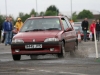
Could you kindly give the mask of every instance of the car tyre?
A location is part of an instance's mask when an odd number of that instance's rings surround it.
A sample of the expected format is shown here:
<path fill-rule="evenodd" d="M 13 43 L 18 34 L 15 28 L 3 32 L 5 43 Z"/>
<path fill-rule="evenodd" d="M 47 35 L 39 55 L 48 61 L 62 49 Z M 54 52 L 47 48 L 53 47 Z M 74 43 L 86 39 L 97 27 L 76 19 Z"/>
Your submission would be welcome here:
<path fill-rule="evenodd" d="M 57 54 L 58 58 L 64 58 L 65 56 L 65 48 L 64 43 L 62 43 L 61 52 L 62 53 Z"/>
<path fill-rule="evenodd" d="M 75 45 L 74 51 L 77 50 L 78 50 L 78 40 L 76 40 Z"/>
<path fill-rule="evenodd" d="M 30 57 L 32 60 L 37 59 L 38 55 L 30 55 Z"/>
<path fill-rule="evenodd" d="M 70 56 L 74 57 L 75 55 L 75 51 L 78 50 L 78 39 L 77 41 L 76 39 L 75 44 L 74 50 L 71 50 L 70 52 Z"/>
<path fill-rule="evenodd" d="M 21 59 L 21 55 L 12 55 L 14 61 L 17 61 Z"/>

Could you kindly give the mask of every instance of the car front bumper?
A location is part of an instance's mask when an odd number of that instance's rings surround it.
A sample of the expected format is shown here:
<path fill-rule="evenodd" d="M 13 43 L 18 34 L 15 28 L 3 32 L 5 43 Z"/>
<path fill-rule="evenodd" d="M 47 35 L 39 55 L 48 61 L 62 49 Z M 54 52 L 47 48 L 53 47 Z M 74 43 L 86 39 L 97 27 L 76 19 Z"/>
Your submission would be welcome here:
<path fill-rule="evenodd" d="M 34 42 L 30 43 L 25 43 L 15 44 L 11 44 L 11 50 L 13 55 L 17 55 L 15 54 L 22 55 L 27 55 L 36 54 L 40 55 L 45 54 L 54 54 L 61 53 L 61 42 Z M 25 46 L 28 45 L 35 45 L 36 44 L 42 44 L 42 48 L 34 48 L 26 49 Z"/>

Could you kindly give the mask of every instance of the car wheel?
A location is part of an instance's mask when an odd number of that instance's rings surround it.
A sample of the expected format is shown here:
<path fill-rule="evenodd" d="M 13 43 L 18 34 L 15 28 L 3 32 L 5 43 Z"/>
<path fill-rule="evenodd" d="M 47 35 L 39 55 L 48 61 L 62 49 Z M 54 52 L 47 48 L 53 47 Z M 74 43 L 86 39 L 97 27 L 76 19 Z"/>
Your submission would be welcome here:
<path fill-rule="evenodd" d="M 30 55 L 30 57 L 32 60 L 37 59 L 38 55 Z"/>
<path fill-rule="evenodd" d="M 75 51 L 78 50 L 78 41 L 76 39 L 75 44 L 75 46 L 73 50 L 70 51 L 70 56 L 75 56 Z"/>
<path fill-rule="evenodd" d="M 75 46 L 74 51 L 77 50 L 78 50 L 78 40 L 75 41 Z"/>
<path fill-rule="evenodd" d="M 65 48 L 64 43 L 62 43 L 61 52 L 62 53 L 57 54 L 58 58 L 64 58 L 65 56 Z"/>
<path fill-rule="evenodd" d="M 21 55 L 12 55 L 14 61 L 20 60 L 21 59 Z"/>

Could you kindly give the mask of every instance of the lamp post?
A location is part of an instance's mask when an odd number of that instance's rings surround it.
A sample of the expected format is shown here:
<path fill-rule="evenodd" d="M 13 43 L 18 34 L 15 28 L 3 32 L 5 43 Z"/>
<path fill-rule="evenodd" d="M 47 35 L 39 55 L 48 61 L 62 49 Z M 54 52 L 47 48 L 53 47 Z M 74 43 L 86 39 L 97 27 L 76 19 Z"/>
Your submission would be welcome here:
<path fill-rule="evenodd" d="M 37 12 L 38 13 L 37 1 L 37 0 L 36 1 L 36 13 L 37 11 L 36 16 L 38 16 Z"/>
<path fill-rule="evenodd" d="M 71 1 L 71 21 L 72 19 L 72 0 Z"/>
<path fill-rule="evenodd" d="M 7 0 L 5 0 L 5 5 L 6 17 L 7 15 Z"/>

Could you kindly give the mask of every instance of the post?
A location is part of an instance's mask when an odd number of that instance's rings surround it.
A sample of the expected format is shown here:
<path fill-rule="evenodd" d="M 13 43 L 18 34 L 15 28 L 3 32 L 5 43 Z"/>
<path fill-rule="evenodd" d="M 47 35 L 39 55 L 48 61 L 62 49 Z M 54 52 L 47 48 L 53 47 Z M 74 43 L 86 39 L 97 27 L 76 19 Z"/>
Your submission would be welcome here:
<path fill-rule="evenodd" d="M 5 0 L 5 5 L 6 15 L 7 17 L 7 1 Z"/>
<path fill-rule="evenodd" d="M 36 13 L 37 11 L 36 16 L 39 16 L 37 15 L 38 11 L 37 2 L 37 0 L 36 1 Z"/>
<path fill-rule="evenodd" d="M 94 32 L 95 44 L 96 56 L 97 59 L 98 57 L 98 50 L 97 45 L 96 34 L 95 28 L 94 27 Z"/>
<path fill-rule="evenodd" d="M 72 19 L 72 0 L 71 1 L 71 21 Z"/>

